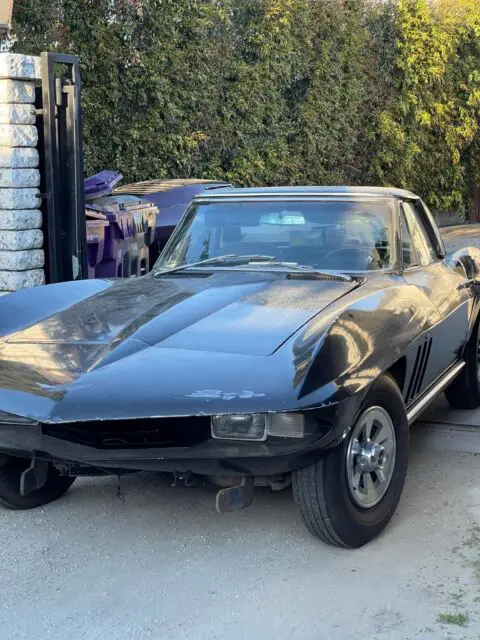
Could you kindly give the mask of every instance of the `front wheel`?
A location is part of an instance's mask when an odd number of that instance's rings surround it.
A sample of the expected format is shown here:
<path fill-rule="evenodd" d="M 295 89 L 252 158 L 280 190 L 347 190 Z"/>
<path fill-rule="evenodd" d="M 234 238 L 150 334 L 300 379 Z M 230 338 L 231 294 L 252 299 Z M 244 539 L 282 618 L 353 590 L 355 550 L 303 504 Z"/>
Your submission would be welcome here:
<path fill-rule="evenodd" d="M 304 521 L 309 531 L 325 542 L 339 547 L 354 548 L 362 546 L 377 536 L 385 527 L 393 515 L 400 499 L 406 475 L 408 456 L 409 428 L 402 396 L 397 385 L 391 376 L 383 374 L 373 385 L 366 397 L 356 421 L 348 436 L 342 444 L 321 460 L 303 469 L 295 471 L 293 475 L 294 498 L 299 506 Z"/>
<path fill-rule="evenodd" d="M 24 496 L 20 494 L 20 479 L 23 472 L 28 469 L 31 463 L 30 459 L 4 455 L 0 455 L 0 505 L 12 509 L 21 510 L 28 509 L 44 505 L 57 499 L 64 495 L 76 478 L 62 475 L 52 464 L 49 464 L 46 482 L 43 487 L 33 491 L 29 494 Z"/>

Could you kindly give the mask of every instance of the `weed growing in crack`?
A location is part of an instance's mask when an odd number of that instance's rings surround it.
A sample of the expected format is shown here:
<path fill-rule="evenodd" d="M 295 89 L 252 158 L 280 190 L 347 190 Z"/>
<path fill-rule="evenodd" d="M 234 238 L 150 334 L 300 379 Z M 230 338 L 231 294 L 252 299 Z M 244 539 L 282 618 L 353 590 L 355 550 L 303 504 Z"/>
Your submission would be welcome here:
<path fill-rule="evenodd" d="M 461 627 L 466 627 L 468 623 L 469 619 L 468 613 L 441 613 L 438 617 L 437 622 L 444 624 L 455 625 Z"/>

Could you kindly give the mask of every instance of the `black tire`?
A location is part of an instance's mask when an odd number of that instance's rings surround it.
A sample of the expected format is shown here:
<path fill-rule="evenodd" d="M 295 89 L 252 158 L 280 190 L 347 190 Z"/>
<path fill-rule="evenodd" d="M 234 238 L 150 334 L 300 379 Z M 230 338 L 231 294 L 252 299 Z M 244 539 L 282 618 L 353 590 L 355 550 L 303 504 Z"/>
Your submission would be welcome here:
<path fill-rule="evenodd" d="M 476 321 L 470 338 L 465 351 L 465 357 L 466 365 L 455 379 L 445 391 L 445 395 L 451 407 L 458 409 L 474 409 L 480 406 L 480 385 L 478 371 L 478 355 L 480 315 Z"/>
<path fill-rule="evenodd" d="M 394 457 L 392 477 L 384 495 L 375 506 L 368 508 L 358 506 L 351 494 L 347 479 L 347 453 L 352 433 L 345 439 L 343 443 L 318 462 L 293 473 L 293 491 L 295 500 L 299 506 L 304 522 L 311 533 L 323 541 L 332 545 L 347 548 L 359 548 L 377 536 L 385 527 L 393 515 L 401 497 L 407 470 L 409 442 L 409 430 L 403 398 L 397 385 L 390 375 L 384 374 L 373 384 L 364 401 L 358 415 L 361 416 L 369 407 L 379 407 L 387 413 L 393 425 L 396 443 L 396 452 Z"/>
<path fill-rule="evenodd" d="M 6 456 L 0 455 L 0 504 L 7 508 L 18 510 L 31 509 L 48 503 L 58 499 L 65 494 L 75 480 L 75 477 L 63 476 L 59 472 L 53 465 L 49 464 L 47 479 L 45 485 L 39 489 L 34 491 L 28 495 L 24 496 L 20 495 L 20 478 L 22 473 L 32 464 L 30 459 L 11 456 Z"/>

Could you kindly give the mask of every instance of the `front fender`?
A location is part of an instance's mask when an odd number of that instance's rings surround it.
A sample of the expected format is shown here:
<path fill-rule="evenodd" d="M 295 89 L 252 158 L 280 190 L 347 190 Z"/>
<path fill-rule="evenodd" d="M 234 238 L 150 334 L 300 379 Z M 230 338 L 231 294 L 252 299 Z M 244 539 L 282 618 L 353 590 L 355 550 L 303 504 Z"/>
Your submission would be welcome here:
<path fill-rule="evenodd" d="M 377 289 L 327 318 L 318 319 L 299 335 L 293 345 L 293 351 L 300 386 L 299 397 L 308 400 L 311 404 L 341 401 L 358 394 L 363 397 L 374 380 L 406 354 L 408 348 L 421 334 L 433 328 L 439 317 L 437 310 L 426 297 L 419 297 L 416 288 L 400 280 L 395 285 L 385 289 Z"/>

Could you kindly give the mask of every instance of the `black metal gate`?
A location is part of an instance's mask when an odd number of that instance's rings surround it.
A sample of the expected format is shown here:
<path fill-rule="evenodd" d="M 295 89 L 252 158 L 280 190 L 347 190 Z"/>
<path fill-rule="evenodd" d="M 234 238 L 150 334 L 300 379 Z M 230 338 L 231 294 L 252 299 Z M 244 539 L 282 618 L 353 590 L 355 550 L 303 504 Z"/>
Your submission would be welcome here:
<path fill-rule="evenodd" d="M 87 252 L 84 198 L 83 143 L 80 99 L 80 83 L 79 60 L 77 56 L 44 52 L 41 56 L 41 74 L 42 86 L 37 92 L 36 101 L 38 122 L 43 222 L 46 259 L 46 283 L 52 283 L 87 278 Z"/>

